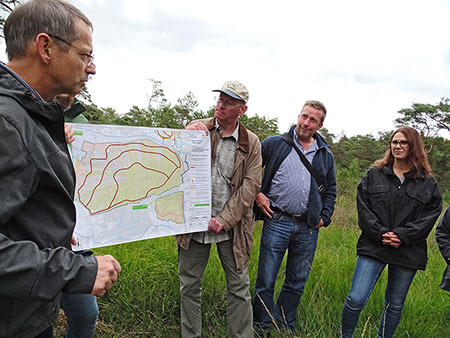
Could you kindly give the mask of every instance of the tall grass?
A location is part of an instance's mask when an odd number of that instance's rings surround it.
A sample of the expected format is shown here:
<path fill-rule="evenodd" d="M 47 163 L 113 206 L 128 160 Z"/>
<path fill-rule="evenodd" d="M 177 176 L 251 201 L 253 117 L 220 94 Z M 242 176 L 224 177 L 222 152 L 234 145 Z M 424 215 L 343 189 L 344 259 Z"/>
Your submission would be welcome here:
<path fill-rule="evenodd" d="M 97 331 L 96 337 L 179 337 L 179 282 L 177 274 L 177 246 L 172 236 L 97 249 L 96 254 L 111 254 L 121 262 L 122 270 L 119 280 L 104 297 L 98 299 L 100 311 L 100 320 Z M 338 198 L 333 224 L 320 231 L 318 247 L 310 276 L 298 310 L 297 323 L 292 337 L 339 337 L 341 310 L 350 287 L 353 272 L 356 262 L 356 242 L 359 235 L 354 202 L 354 198 Z M 440 289 L 439 285 L 445 265 L 436 245 L 433 232 L 429 238 L 429 259 L 427 270 L 418 272 L 410 289 L 396 337 L 421 337 L 439 338 L 450 337 L 450 293 Z M 203 281 L 203 337 L 227 337 L 226 300 L 226 285 L 223 271 L 215 247 L 213 248 Z M 355 337 L 371 338 L 377 336 L 379 321 L 384 301 L 384 293 L 386 282 L 386 275 L 384 272 L 363 312 L 355 332 Z M 258 221 L 255 225 L 254 237 L 255 241 L 249 268 L 252 295 L 256 276 L 262 223 Z M 283 262 L 276 284 L 276 294 L 280 291 L 285 269 L 285 262 Z M 289 337 L 286 333 L 273 332 L 272 337 Z"/>

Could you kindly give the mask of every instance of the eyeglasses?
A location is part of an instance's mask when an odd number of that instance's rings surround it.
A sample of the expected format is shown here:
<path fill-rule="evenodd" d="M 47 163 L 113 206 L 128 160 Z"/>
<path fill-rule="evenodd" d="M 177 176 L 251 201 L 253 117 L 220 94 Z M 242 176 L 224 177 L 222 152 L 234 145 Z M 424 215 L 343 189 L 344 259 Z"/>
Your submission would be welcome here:
<path fill-rule="evenodd" d="M 241 106 L 244 104 L 241 102 L 233 102 L 233 101 L 219 98 L 217 101 L 217 105 L 222 104 L 227 107 Z"/>
<path fill-rule="evenodd" d="M 65 40 L 57 36 L 50 34 L 48 34 L 51 38 L 56 39 L 60 41 L 65 43 L 76 50 L 81 57 L 82 55 L 82 59 L 85 64 L 89 67 L 93 65 L 94 55 L 82 52 L 81 50 L 72 44 Z"/>
<path fill-rule="evenodd" d="M 391 140 L 391 145 L 395 147 L 399 145 L 400 145 L 401 148 L 403 148 L 409 145 L 409 142 L 404 140 L 399 141 L 395 140 L 393 140 L 392 142 Z"/>

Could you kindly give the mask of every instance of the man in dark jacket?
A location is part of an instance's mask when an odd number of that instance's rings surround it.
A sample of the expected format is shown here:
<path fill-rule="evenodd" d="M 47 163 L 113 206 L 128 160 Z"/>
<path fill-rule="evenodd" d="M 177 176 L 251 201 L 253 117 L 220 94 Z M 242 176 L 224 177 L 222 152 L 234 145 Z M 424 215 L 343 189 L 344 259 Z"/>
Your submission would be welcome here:
<path fill-rule="evenodd" d="M 262 142 L 263 167 L 265 167 L 261 190 L 256 199 L 256 203 L 264 217 L 264 225 L 261 239 L 258 272 L 256 283 L 253 309 L 255 328 L 263 334 L 268 331 L 274 318 L 278 326 L 289 331 L 293 330 L 296 319 L 297 308 L 305 286 L 314 257 L 318 236 L 319 228 L 330 224 L 336 197 L 336 183 L 333 158 L 327 142 L 316 132 L 322 127 L 326 112 L 324 105 L 317 101 L 307 101 L 303 107 L 296 126 L 292 127 L 288 133 L 293 143 L 312 165 L 317 176 L 318 183 L 303 163 L 295 149 L 281 136 L 270 137 Z M 286 268 L 286 277 L 275 308 L 273 298 L 275 281 L 286 250 L 288 254 Z"/>
<path fill-rule="evenodd" d="M 69 249 L 75 222 L 74 192 L 75 176 L 65 140 L 63 114 L 58 103 L 46 103 L 58 94 L 67 93 L 78 94 L 90 75 L 95 73 L 95 67 L 92 61 L 92 24 L 80 11 L 68 2 L 60 0 L 32 0 L 17 7 L 9 16 L 4 26 L 4 33 L 9 61 L 7 65 L 0 64 L 0 277 L 0 337 L 52 337 L 52 323 L 58 313 L 60 292 L 91 293 L 97 296 L 103 295 L 117 279 L 121 266 L 112 256 L 87 257 L 75 254 Z"/>
<path fill-rule="evenodd" d="M 441 253 L 445 260 L 447 264 L 447 268 L 445 269 L 440 287 L 445 290 L 450 291 L 450 207 L 448 207 L 445 212 L 440 221 L 439 225 L 437 226 L 435 236 Z"/>

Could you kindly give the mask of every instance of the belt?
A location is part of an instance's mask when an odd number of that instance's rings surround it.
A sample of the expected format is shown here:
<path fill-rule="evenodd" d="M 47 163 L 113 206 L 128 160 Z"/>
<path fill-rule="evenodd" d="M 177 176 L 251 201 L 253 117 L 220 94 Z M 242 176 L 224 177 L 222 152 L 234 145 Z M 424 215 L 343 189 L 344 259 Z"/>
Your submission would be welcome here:
<path fill-rule="evenodd" d="M 271 207 L 271 209 L 278 213 L 295 221 L 306 221 L 307 217 L 307 215 L 306 213 L 298 214 L 291 214 L 283 211 L 276 207 Z"/>

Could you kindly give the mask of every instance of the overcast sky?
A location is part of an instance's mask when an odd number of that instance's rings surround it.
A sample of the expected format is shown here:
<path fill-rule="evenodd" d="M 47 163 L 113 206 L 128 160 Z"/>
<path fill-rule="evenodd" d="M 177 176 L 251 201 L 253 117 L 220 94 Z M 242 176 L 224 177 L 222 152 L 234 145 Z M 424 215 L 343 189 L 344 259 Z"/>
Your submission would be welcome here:
<path fill-rule="evenodd" d="M 94 23 L 94 50 L 97 73 L 87 85 L 94 101 L 98 106 L 115 108 L 118 113 L 125 113 L 134 105 L 145 108 L 151 91 L 151 79 L 160 80 L 167 98 L 172 104 L 191 91 L 198 101 L 200 109 L 205 110 L 213 105 L 218 95 L 210 90 L 218 88 L 227 80 L 239 80 L 247 86 L 250 94 L 248 114 L 264 115 L 270 118 L 278 118 L 280 131 L 285 131 L 296 119 L 305 100 L 314 99 L 322 101 L 329 111 L 324 126 L 335 135 L 373 134 L 394 128 L 393 120 L 398 117 L 397 111 L 415 102 L 436 104 L 443 97 L 450 97 L 450 2 L 446 0 L 341 0 L 289 1 L 239 0 L 218 1 L 212 0 L 77 0 L 71 2 L 81 9 Z"/>

